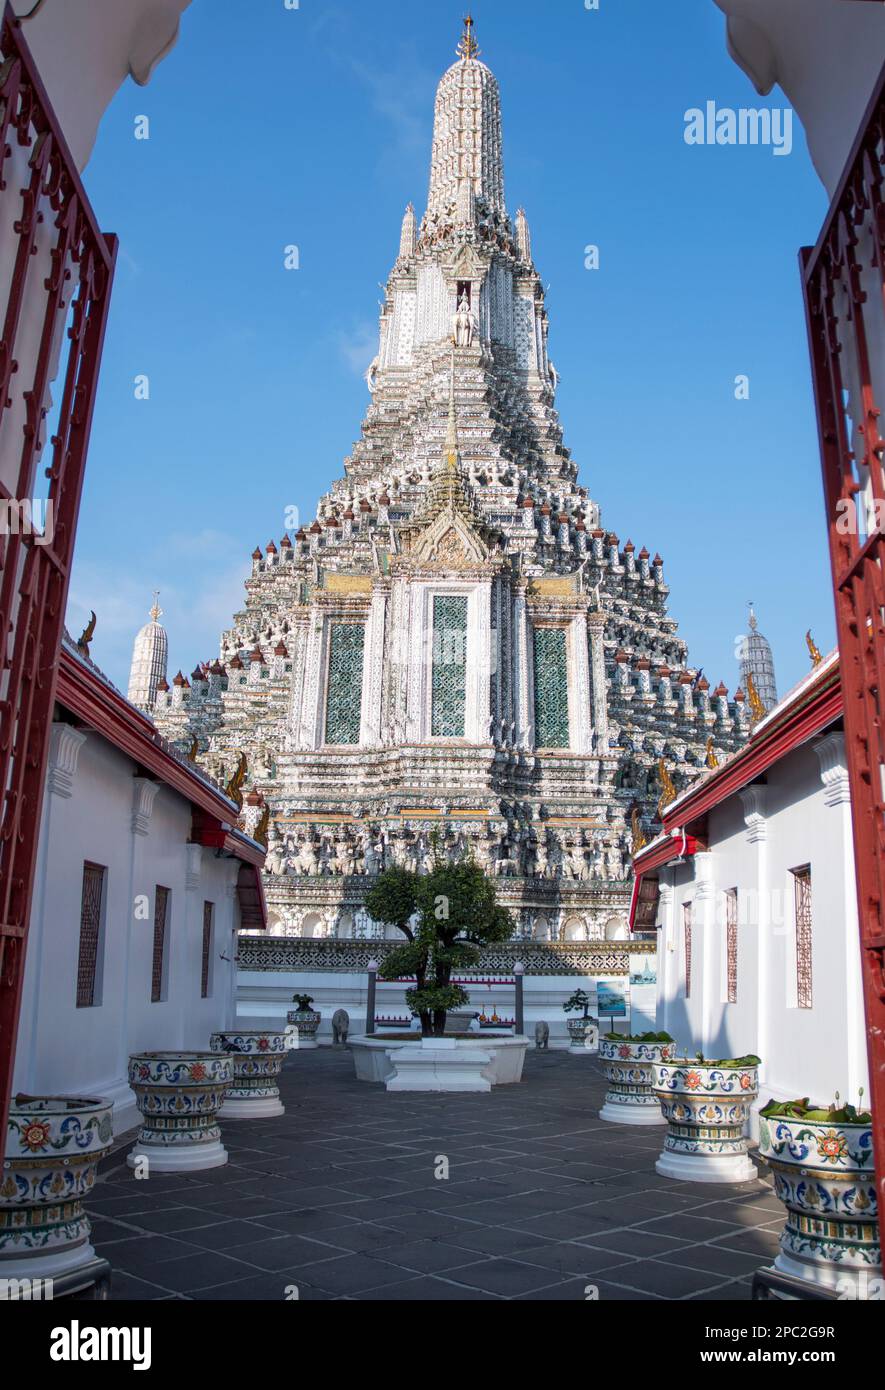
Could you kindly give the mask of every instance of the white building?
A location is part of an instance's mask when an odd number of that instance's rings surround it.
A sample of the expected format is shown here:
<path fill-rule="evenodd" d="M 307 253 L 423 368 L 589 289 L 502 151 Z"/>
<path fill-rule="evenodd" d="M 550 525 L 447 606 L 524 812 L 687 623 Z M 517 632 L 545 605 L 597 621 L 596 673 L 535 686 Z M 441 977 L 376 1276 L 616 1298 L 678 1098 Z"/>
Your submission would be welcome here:
<path fill-rule="evenodd" d="M 167 746 L 148 719 L 125 700 L 84 655 L 66 641 L 61 651 L 59 683 L 41 827 L 14 1078 L 15 1092 L 109 1097 L 114 1101 L 117 1134 L 137 1123 L 136 1103 L 127 1082 L 127 1058 L 132 1051 L 206 1048 L 210 1033 L 233 1024 L 236 931 L 266 925 L 260 873 L 265 850 L 234 828 L 239 809 L 208 778 Z"/>
<path fill-rule="evenodd" d="M 634 928 L 656 921 L 658 932 L 658 1028 L 673 1034 L 685 1054 L 721 1058 L 754 1053 L 762 1057 L 760 1102 L 808 1096 L 825 1105 L 838 1093 L 853 1104 L 867 1079 L 854 866 L 838 660 L 833 652 L 756 725 L 747 745 L 674 799 L 664 812 L 664 833 L 637 855 L 632 917 Z"/>

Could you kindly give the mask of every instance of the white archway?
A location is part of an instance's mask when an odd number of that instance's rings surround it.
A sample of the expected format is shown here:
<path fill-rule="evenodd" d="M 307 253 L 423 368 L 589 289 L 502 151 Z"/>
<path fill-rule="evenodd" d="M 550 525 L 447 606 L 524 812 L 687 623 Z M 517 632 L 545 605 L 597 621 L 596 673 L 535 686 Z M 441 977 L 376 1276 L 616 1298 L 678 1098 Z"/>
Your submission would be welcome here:
<path fill-rule="evenodd" d="M 623 917 L 613 916 L 606 920 L 605 929 L 605 939 L 610 941 L 621 940 L 625 940 L 629 938 L 629 933 L 626 921 Z"/>
<path fill-rule="evenodd" d="M 562 929 L 561 939 L 564 941 L 583 941 L 588 939 L 587 927 L 583 921 L 577 918 L 570 918 L 565 923 Z"/>

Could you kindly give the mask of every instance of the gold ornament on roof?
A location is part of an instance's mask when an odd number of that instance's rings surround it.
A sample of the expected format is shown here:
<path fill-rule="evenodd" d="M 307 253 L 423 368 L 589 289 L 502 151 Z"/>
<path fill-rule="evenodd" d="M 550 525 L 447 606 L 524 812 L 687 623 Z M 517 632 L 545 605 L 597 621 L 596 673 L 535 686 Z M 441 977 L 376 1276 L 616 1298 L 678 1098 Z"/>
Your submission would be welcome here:
<path fill-rule="evenodd" d="M 746 684 L 751 716 L 751 724 L 755 724 L 764 717 L 767 711 L 765 706 L 758 692 L 751 672 L 747 672 Z"/>
<path fill-rule="evenodd" d="M 714 750 L 714 741 L 712 736 L 707 738 L 706 747 L 706 767 L 709 769 L 714 769 L 719 766 L 719 762 Z"/>
<path fill-rule="evenodd" d="M 811 660 L 812 666 L 814 669 L 822 663 L 823 657 L 819 649 L 812 638 L 811 630 L 809 629 L 806 634 L 806 642 Z"/>
<path fill-rule="evenodd" d="M 647 838 L 641 825 L 639 809 L 634 807 L 631 813 L 632 845 L 632 853 L 634 857 L 648 842 Z"/>
<path fill-rule="evenodd" d="M 245 781 L 247 769 L 247 761 L 245 753 L 241 751 L 239 757 L 236 769 L 226 787 L 226 795 L 237 805 L 238 809 L 242 809 L 243 799 L 242 788 Z"/>
<path fill-rule="evenodd" d="M 473 34 L 474 22 L 472 16 L 468 15 L 464 21 L 465 28 L 456 50 L 458 56 L 465 60 L 476 58 L 480 51 Z"/>
<path fill-rule="evenodd" d="M 663 790 L 657 806 L 658 814 L 662 815 L 664 810 L 676 797 L 677 793 L 675 785 L 662 756 L 658 761 L 658 774 Z"/>
<path fill-rule="evenodd" d="M 197 760 L 197 756 L 199 749 L 198 737 L 195 734 L 192 739 L 191 745 L 187 755 L 188 761 L 195 764 Z"/>
<path fill-rule="evenodd" d="M 90 657 L 90 645 L 93 638 L 97 622 L 96 613 L 91 610 L 91 618 L 77 642 L 77 648 L 81 655 L 85 657 Z"/>
<path fill-rule="evenodd" d="M 252 839 L 266 850 L 268 847 L 268 834 L 270 818 L 270 807 L 265 804 L 260 818 L 252 835 Z"/>

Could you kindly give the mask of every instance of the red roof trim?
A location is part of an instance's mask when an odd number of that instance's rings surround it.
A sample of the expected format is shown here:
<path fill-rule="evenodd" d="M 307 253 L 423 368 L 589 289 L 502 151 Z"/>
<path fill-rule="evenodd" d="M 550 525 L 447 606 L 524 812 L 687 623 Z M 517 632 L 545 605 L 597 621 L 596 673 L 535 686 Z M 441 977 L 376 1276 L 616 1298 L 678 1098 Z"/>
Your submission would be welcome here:
<path fill-rule="evenodd" d="M 172 754 L 163 744 L 154 725 L 113 687 L 64 646 L 60 650 L 57 700 L 64 708 L 122 752 L 180 795 L 202 814 L 204 828 L 210 822 L 214 824 L 216 837 L 211 842 L 246 863 L 261 867 L 265 856 L 263 849 L 233 827 L 239 811 L 236 805 Z M 210 843 L 200 832 L 198 843 Z"/>

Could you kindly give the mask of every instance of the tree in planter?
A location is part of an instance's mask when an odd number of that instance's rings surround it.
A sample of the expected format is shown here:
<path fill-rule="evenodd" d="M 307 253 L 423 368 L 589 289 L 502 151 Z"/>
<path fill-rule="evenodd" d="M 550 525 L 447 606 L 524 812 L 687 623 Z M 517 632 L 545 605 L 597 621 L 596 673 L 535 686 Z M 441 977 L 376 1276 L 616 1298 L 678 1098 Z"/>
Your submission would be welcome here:
<path fill-rule="evenodd" d="M 473 860 L 450 863 L 437 859 L 430 872 L 423 876 L 397 867 L 383 872 L 366 894 L 365 907 L 373 919 L 396 927 L 407 939 L 405 944 L 395 948 L 385 958 L 378 973 L 387 980 L 414 974 L 417 984 L 406 992 L 407 1006 L 420 1020 L 423 1036 L 444 1036 L 447 1012 L 470 1001 L 466 989 L 451 982 L 453 971 L 476 965 L 483 945 L 510 940 L 516 928 L 510 912 L 497 903 L 495 885 Z"/>
<path fill-rule="evenodd" d="M 589 995 L 583 989 L 577 989 L 562 1006 L 565 1013 L 573 1013 L 582 1010 L 583 1019 L 587 1020 L 589 1017 L 589 1010 L 591 999 Z"/>

